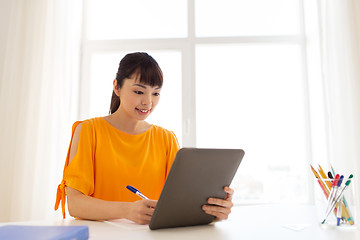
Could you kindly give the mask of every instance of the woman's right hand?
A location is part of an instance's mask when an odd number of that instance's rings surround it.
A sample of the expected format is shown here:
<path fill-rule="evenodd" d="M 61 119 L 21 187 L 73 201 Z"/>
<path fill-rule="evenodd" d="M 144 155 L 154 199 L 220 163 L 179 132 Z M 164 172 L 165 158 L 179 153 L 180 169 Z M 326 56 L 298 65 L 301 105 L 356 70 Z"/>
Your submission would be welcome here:
<path fill-rule="evenodd" d="M 154 200 L 150 200 L 144 199 L 131 203 L 130 206 L 128 214 L 128 219 L 135 222 L 139 224 L 148 224 L 150 221 L 156 205 L 158 201 Z"/>

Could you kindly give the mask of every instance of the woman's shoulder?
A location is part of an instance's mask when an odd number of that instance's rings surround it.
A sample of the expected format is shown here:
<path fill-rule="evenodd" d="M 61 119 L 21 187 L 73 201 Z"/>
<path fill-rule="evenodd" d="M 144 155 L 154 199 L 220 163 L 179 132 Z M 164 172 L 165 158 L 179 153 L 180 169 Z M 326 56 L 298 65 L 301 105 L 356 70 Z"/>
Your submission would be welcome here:
<path fill-rule="evenodd" d="M 97 125 L 99 125 L 103 124 L 102 117 L 94 117 L 96 118 L 91 118 L 83 120 L 79 120 L 75 122 L 74 122 L 73 126 L 73 130 L 75 130 L 77 128 L 81 128 L 92 129 L 96 128 Z"/>
<path fill-rule="evenodd" d="M 152 124 L 152 129 L 157 132 L 160 133 L 168 133 L 173 132 L 163 127 L 156 125 Z"/>
<path fill-rule="evenodd" d="M 81 123 L 83 125 L 87 125 L 102 124 L 103 120 L 103 117 L 93 117 L 95 118 L 91 118 L 83 120 L 79 120 L 74 123 L 74 124 L 78 124 Z"/>
<path fill-rule="evenodd" d="M 157 134 L 167 137 L 175 137 L 176 139 L 175 133 L 172 131 L 160 126 L 156 125 L 155 126 L 153 123 L 152 128 L 156 135 Z"/>
<path fill-rule="evenodd" d="M 166 146 L 169 147 L 175 146 L 174 150 L 175 149 L 178 149 L 180 145 L 178 140 L 177 137 L 174 132 L 163 127 L 157 126 L 158 125 L 153 125 L 152 127 L 156 133 L 157 139 L 162 142 L 165 143 Z"/>

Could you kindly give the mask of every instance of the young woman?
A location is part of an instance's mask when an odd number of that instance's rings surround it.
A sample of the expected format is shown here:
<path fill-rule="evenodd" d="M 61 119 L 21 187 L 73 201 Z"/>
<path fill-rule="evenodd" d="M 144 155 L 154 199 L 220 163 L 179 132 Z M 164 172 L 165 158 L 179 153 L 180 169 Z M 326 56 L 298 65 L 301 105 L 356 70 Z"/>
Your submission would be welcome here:
<path fill-rule="evenodd" d="M 102 220 L 125 218 L 140 224 L 147 224 L 150 220 L 171 166 L 179 147 L 178 142 L 174 133 L 158 126 L 149 124 L 145 120 L 153 112 L 159 101 L 163 78 L 162 72 L 156 61 L 149 54 L 140 52 L 126 55 L 120 62 L 116 78 L 113 82 L 113 92 L 110 109 L 110 115 L 73 123 L 72 136 L 65 164 L 62 183 L 58 186 L 55 208 L 57 210 L 61 201 L 63 217 L 65 218 L 65 207 L 66 195 L 68 200 L 68 208 L 70 215 L 81 219 Z M 233 190 L 225 186 L 224 190 L 227 194 L 225 199 L 208 198 L 209 205 L 204 205 L 203 209 L 206 213 L 216 216 L 218 220 L 227 219 L 231 209 Z M 136 187 L 151 200 L 139 200 L 138 196 L 126 189 L 127 184 Z"/>

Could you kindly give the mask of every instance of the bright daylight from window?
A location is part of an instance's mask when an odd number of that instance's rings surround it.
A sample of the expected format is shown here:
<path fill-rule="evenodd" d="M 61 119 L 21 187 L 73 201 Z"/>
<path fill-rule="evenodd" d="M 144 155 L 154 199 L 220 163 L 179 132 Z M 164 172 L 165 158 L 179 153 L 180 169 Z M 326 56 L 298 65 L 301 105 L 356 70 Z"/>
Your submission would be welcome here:
<path fill-rule="evenodd" d="M 123 0 L 91 0 L 85 6 L 86 14 L 86 38 L 84 42 L 83 68 L 82 85 L 87 86 L 87 91 L 82 93 L 83 107 L 87 111 L 80 114 L 85 117 L 103 116 L 108 113 L 113 81 L 120 60 L 126 53 L 136 51 L 146 51 L 157 59 L 164 73 L 164 86 L 162 90 L 160 105 L 148 121 L 174 131 L 178 137 L 180 144 L 188 146 L 188 139 L 193 139 L 193 147 L 210 148 L 242 148 L 245 152 L 245 156 L 232 185 L 236 189 L 235 204 L 294 202 L 305 202 L 309 201 L 306 172 L 308 167 L 309 148 L 307 93 L 303 54 L 304 49 L 300 0 L 196 0 L 192 1 L 142 0 L 129 1 Z M 191 105 L 195 107 L 195 112 L 187 114 L 184 100 L 193 99 Z M 188 123 L 195 127 L 188 138 L 184 138 Z M 121 11 L 126 7 L 127 11 Z"/>

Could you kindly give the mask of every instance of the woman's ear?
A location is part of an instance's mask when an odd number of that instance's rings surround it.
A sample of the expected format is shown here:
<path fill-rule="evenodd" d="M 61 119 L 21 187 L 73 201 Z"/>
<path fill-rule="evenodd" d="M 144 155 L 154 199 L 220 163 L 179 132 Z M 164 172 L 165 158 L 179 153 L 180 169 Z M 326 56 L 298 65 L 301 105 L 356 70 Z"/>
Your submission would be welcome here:
<path fill-rule="evenodd" d="M 120 93 L 120 89 L 117 83 L 117 81 L 115 78 L 113 81 L 113 90 L 118 97 L 119 97 Z"/>

